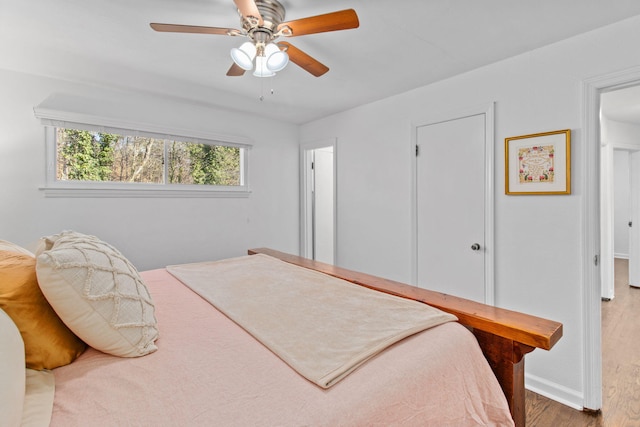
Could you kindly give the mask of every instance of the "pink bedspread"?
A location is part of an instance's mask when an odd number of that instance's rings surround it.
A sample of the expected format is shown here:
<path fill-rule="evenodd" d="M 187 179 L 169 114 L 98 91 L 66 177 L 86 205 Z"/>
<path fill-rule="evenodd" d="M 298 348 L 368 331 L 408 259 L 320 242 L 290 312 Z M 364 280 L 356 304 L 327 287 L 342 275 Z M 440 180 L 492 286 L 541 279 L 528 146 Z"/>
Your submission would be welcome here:
<path fill-rule="evenodd" d="M 472 334 L 458 323 L 448 323 L 407 338 L 381 353 L 330 389 L 325 390 L 303 378 L 243 330 L 162 269 L 142 273 L 155 302 L 160 334 L 157 352 L 140 358 L 118 358 L 89 349 L 72 364 L 55 370 L 56 392 L 51 426 L 376 426 L 400 425 L 431 426 L 513 426 L 506 401 Z"/>

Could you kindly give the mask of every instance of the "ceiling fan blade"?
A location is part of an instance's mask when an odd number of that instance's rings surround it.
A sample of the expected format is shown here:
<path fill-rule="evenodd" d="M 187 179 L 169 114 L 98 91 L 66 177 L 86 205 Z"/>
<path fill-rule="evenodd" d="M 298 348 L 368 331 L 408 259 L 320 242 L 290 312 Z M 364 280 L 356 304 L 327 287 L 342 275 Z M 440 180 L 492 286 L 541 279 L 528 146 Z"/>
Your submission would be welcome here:
<path fill-rule="evenodd" d="M 244 69 L 239 66 L 234 62 L 226 74 L 228 76 L 240 76 L 244 75 L 245 71 Z"/>
<path fill-rule="evenodd" d="M 245 19 L 253 17 L 257 19 L 258 26 L 263 24 L 263 19 L 257 6 L 254 0 L 233 0 L 241 14 Z"/>
<path fill-rule="evenodd" d="M 290 36 L 298 36 L 333 31 L 351 29 L 359 27 L 359 20 L 355 10 L 351 9 L 344 10 L 300 19 L 282 23 L 278 27 L 278 31 L 286 26 L 290 28 L 291 32 Z"/>
<path fill-rule="evenodd" d="M 329 71 L 329 68 L 304 52 L 292 45 L 286 42 L 278 42 L 278 45 L 285 49 L 291 61 L 313 75 L 319 77 Z"/>
<path fill-rule="evenodd" d="M 227 35 L 234 35 L 240 32 L 239 30 L 227 28 L 211 27 L 200 26 L 184 25 L 173 24 L 151 23 L 150 27 L 156 31 L 163 32 L 191 33 L 204 34 Z"/>

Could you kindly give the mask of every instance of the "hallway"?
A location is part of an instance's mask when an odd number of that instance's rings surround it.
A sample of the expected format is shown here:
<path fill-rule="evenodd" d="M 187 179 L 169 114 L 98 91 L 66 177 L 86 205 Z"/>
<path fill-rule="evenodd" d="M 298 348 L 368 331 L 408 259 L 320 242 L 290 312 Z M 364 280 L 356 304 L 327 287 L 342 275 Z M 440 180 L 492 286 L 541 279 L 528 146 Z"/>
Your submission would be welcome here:
<path fill-rule="evenodd" d="M 601 413 L 589 414 L 578 411 L 528 391 L 526 396 L 527 426 L 542 427 L 578 426 L 583 427 L 640 427 L 640 320 L 634 318 L 636 313 L 640 313 L 640 289 L 628 286 L 628 259 L 615 259 L 615 299 L 602 302 L 603 389 L 603 408 Z"/>

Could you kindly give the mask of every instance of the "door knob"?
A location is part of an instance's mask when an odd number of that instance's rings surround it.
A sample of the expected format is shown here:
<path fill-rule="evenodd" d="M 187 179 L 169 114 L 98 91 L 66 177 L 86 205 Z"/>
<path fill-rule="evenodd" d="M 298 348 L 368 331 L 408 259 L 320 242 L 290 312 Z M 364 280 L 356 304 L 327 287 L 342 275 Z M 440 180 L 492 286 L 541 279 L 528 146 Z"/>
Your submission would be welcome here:
<path fill-rule="evenodd" d="M 481 248 L 480 244 L 476 243 L 475 243 L 471 245 L 471 249 L 474 251 L 479 251 Z"/>

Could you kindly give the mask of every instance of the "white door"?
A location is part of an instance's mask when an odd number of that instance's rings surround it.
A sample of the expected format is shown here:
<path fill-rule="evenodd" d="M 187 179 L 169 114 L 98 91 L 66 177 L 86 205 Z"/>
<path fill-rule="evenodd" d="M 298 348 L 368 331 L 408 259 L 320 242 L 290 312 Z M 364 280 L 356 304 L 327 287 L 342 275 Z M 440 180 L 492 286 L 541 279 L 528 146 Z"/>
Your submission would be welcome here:
<path fill-rule="evenodd" d="M 600 208 L 600 229 L 602 234 L 600 251 L 601 263 L 601 295 L 603 299 L 610 300 L 614 298 L 614 224 L 615 215 L 614 202 L 614 169 L 614 150 L 612 144 L 602 145 L 600 152 L 600 191 L 601 189 L 600 198 L 601 203 Z"/>
<path fill-rule="evenodd" d="M 485 286 L 485 218 L 486 114 L 479 114 L 417 127 L 416 141 L 418 146 L 416 164 L 417 284 L 421 287 L 481 302 L 487 302 Z"/>
<path fill-rule="evenodd" d="M 631 198 L 630 202 L 631 206 L 631 226 L 629 229 L 629 285 L 636 287 L 640 287 L 640 193 L 640 152 L 636 151 L 629 154 L 631 158 L 630 165 L 630 186 Z"/>
<path fill-rule="evenodd" d="M 336 263 L 336 161 L 336 139 L 330 139 L 301 144 L 301 169 L 301 255 L 308 258 L 331 264 Z"/>
<path fill-rule="evenodd" d="M 334 263 L 334 176 L 333 153 L 333 146 L 329 146 L 313 150 L 313 208 L 313 254 L 312 258 L 319 261 L 332 264 Z"/>

